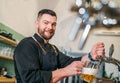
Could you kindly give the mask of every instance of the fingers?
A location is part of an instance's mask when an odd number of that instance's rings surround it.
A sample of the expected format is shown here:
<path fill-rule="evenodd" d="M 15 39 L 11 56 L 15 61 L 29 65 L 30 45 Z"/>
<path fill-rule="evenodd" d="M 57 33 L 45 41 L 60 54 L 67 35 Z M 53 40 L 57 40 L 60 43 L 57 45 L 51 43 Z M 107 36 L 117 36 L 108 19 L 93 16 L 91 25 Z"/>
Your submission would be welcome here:
<path fill-rule="evenodd" d="M 84 63 L 79 61 L 79 64 L 77 68 L 78 70 L 77 71 L 77 75 L 81 74 L 83 66 L 84 66 Z"/>
<path fill-rule="evenodd" d="M 96 51 L 97 55 L 100 56 L 104 56 L 105 54 L 105 48 L 103 47 L 99 47 L 101 48 L 97 48 Z"/>
<path fill-rule="evenodd" d="M 74 62 L 70 64 L 68 70 L 72 71 L 69 73 L 73 73 L 71 74 L 75 75 L 81 74 L 82 69 L 84 64 L 80 61 L 74 61 Z"/>
<path fill-rule="evenodd" d="M 104 45 L 103 43 L 99 42 L 96 48 L 97 51 L 97 55 L 101 56 L 105 54 L 105 50 Z"/>
<path fill-rule="evenodd" d="M 82 70 L 82 68 L 74 68 L 73 71 L 77 72 L 81 72 Z"/>
<path fill-rule="evenodd" d="M 91 53 L 94 60 L 95 58 L 95 60 L 101 57 L 104 57 L 105 53 L 104 43 L 100 42 L 98 42 L 98 43 L 94 45 L 92 50 Z"/>
<path fill-rule="evenodd" d="M 97 51 L 97 55 L 100 56 L 104 56 L 105 55 L 105 51 L 99 50 L 101 51 Z"/>
<path fill-rule="evenodd" d="M 95 45 L 100 46 L 102 46 L 100 47 L 104 46 L 104 43 L 103 42 L 99 42 Z"/>
<path fill-rule="evenodd" d="M 78 68 L 74 70 L 74 75 L 78 75 L 81 74 L 82 70 L 82 68 Z"/>

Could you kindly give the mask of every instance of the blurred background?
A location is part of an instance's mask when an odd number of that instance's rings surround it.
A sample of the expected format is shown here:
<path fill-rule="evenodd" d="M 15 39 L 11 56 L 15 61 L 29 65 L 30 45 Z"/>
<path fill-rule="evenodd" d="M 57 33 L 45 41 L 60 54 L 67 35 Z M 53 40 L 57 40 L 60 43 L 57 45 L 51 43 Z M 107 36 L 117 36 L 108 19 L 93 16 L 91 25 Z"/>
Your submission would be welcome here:
<path fill-rule="evenodd" d="M 11 29 L 17 33 L 21 34 L 23 36 L 18 39 L 17 39 L 16 35 L 12 34 L 14 39 L 18 42 L 23 38 L 25 37 L 32 36 L 35 32 L 35 28 L 34 24 L 37 16 L 38 11 L 44 8 L 54 9 L 53 10 L 57 12 L 58 20 L 56 32 L 54 36 L 51 40 L 50 42 L 54 44 L 60 48 L 60 49 L 65 50 L 68 52 L 75 53 L 88 53 L 96 42 L 104 42 L 106 50 L 106 56 L 109 56 L 109 48 L 111 44 L 114 44 L 114 50 L 113 57 L 119 60 L 120 58 L 120 9 L 120 0 L 50 0 L 4 0 L 0 0 L 0 21 L 1 25 L 0 26 L 5 26 L 3 27 L 0 27 L 1 31 L 5 29 L 8 33 L 12 30 Z M 106 63 L 105 65 L 105 69 L 108 75 L 109 76 L 112 72 L 113 74 L 113 78 L 118 76 L 118 73 L 117 66 L 110 64 Z M 4 28 L 4 27 L 8 27 L 6 28 L 8 29 Z"/>

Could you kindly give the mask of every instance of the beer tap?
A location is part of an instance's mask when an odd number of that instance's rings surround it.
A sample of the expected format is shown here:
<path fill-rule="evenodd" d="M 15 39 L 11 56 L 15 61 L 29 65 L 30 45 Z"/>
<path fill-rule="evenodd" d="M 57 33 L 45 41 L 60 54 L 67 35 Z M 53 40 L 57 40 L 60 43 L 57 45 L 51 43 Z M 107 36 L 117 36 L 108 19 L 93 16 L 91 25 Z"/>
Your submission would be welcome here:
<path fill-rule="evenodd" d="M 120 67 L 120 61 L 112 57 L 114 51 L 114 47 L 113 43 L 110 47 L 109 52 L 109 57 L 106 57 L 102 58 L 102 61 L 109 63 L 111 63 Z"/>
<path fill-rule="evenodd" d="M 120 60 L 118 60 L 112 57 L 114 50 L 114 45 L 112 43 L 109 50 L 109 57 L 105 57 L 101 58 L 101 60 L 102 62 L 111 63 L 117 66 L 118 66 L 118 80 L 120 83 Z"/>

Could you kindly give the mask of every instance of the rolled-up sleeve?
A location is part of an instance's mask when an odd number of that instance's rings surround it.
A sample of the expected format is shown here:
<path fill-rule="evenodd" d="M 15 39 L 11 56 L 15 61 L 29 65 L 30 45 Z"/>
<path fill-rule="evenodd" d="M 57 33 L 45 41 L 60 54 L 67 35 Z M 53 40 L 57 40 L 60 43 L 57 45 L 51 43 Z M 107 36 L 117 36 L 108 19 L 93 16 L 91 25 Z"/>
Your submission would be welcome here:
<path fill-rule="evenodd" d="M 69 56 L 67 56 L 58 50 L 58 67 L 61 68 L 62 68 L 68 65 L 74 61 L 80 61 L 82 57 L 74 58 L 73 58 Z"/>

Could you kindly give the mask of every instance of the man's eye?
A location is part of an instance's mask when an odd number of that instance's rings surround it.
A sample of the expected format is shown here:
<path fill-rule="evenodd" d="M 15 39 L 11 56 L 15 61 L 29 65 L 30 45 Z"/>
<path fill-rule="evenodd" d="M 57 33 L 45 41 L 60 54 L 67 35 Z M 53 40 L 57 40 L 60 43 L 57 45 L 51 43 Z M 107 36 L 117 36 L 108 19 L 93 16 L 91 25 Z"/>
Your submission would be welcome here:
<path fill-rule="evenodd" d="M 43 23 L 47 25 L 48 23 L 49 22 L 45 22 Z"/>
<path fill-rule="evenodd" d="M 56 24 L 55 22 L 54 24 L 51 25 L 55 27 L 56 25 Z"/>

